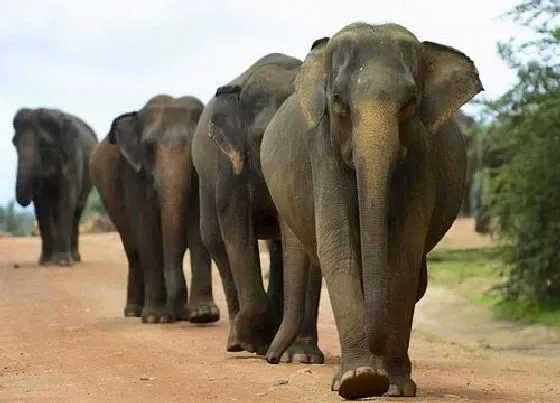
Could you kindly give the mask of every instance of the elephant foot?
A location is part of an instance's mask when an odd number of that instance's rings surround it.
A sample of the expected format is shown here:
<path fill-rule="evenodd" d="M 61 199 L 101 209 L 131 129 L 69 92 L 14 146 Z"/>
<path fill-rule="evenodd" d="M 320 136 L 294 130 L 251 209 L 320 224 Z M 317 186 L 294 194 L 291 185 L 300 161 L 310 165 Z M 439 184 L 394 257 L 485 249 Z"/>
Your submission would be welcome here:
<path fill-rule="evenodd" d="M 229 313 L 230 318 L 229 323 L 229 331 L 226 350 L 228 352 L 239 352 L 243 351 L 240 340 L 237 334 L 237 319 L 238 313 L 234 314 Z"/>
<path fill-rule="evenodd" d="M 72 266 L 74 262 L 73 261 L 71 254 L 68 252 L 55 252 L 53 256 L 53 261 L 55 265 L 66 267 Z"/>
<path fill-rule="evenodd" d="M 390 384 L 388 391 L 383 395 L 389 397 L 415 397 L 417 388 L 415 383 L 412 379 L 408 378 L 397 378 L 399 379 L 392 378 Z"/>
<path fill-rule="evenodd" d="M 246 351 L 252 353 L 256 353 L 259 355 L 265 355 L 272 341 L 279 326 L 279 322 L 277 315 L 271 306 L 266 310 L 241 311 L 237 316 L 235 321 L 236 331 L 241 348 Z"/>
<path fill-rule="evenodd" d="M 42 254 L 39 259 L 39 262 L 38 262 L 40 266 L 49 266 L 53 264 L 54 263 L 53 260 L 52 255 Z"/>
<path fill-rule="evenodd" d="M 171 323 L 175 321 L 172 313 L 165 307 L 154 307 L 144 306 L 142 313 L 142 323 L 148 324 L 167 323 Z"/>
<path fill-rule="evenodd" d="M 324 355 L 314 340 L 308 338 L 304 339 L 298 338 L 283 354 L 280 360 L 282 362 L 295 363 L 318 364 L 324 363 Z"/>
<path fill-rule="evenodd" d="M 218 307 L 212 300 L 207 302 L 194 302 L 189 304 L 188 315 L 188 321 L 192 323 L 199 324 L 204 324 L 213 323 L 219 321 L 220 317 L 220 312 Z"/>
<path fill-rule="evenodd" d="M 71 256 L 74 262 L 80 262 L 82 261 L 81 256 L 78 250 L 77 251 L 76 249 L 71 252 Z"/>
<path fill-rule="evenodd" d="M 125 306 L 124 311 L 124 316 L 127 317 L 140 317 L 142 313 L 143 308 L 141 305 L 135 304 L 130 303 Z"/>
<path fill-rule="evenodd" d="M 228 336 L 226 351 L 229 352 L 239 352 L 243 351 L 243 349 L 239 340 L 239 339 L 235 333 L 235 332 L 230 331 L 230 333 Z"/>
<path fill-rule="evenodd" d="M 333 379 L 331 390 L 338 392 L 341 397 L 347 400 L 354 400 L 371 397 L 381 396 L 389 390 L 390 383 L 387 375 L 377 371 L 371 367 L 358 367 L 358 368 L 341 372 Z"/>

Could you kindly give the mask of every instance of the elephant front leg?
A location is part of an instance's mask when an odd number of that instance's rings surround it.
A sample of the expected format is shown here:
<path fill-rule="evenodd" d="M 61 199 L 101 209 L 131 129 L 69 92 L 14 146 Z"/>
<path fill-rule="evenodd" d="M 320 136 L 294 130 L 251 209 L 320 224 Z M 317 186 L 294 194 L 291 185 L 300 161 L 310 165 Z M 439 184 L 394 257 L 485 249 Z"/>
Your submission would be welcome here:
<path fill-rule="evenodd" d="M 144 305 L 142 313 L 142 319 L 143 323 L 170 323 L 174 321 L 174 316 L 171 308 L 168 302 L 163 266 L 164 262 L 161 232 L 158 225 L 154 225 L 158 222 L 156 216 L 150 219 L 145 221 L 145 225 L 140 226 L 141 230 L 138 242 L 140 262 L 144 280 Z M 157 214 L 155 210 L 149 214 Z"/>
<path fill-rule="evenodd" d="M 184 221 L 177 216 L 167 217 L 162 213 L 162 236 L 163 270 L 167 302 L 167 309 L 171 316 L 170 321 L 181 320 L 186 320 L 188 316 L 186 304 L 187 304 L 188 293 L 183 268 L 183 259 L 186 248 L 186 238 L 183 227 Z M 164 213 L 166 209 L 162 209 Z"/>
<path fill-rule="evenodd" d="M 321 186 L 318 186 L 314 197 L 317 247 L 320 266 L 328 289 L 341 347 L 341 360 L 340 369 L 332 384 L 332 390 L 338 391 L 339 395 L 346 399 L 357 399 L 383 395 L 389 388 L 389 378 L 378 366 L 375 358 L 369 350 L 365 322 L 365 308 L 361 278 L 361 270 L 359 238 L 357 234 L 359 227 L 357 205 L 355 198 L 356 191 L 353 178 L 349 177 L 344 169 L 333 169 L 333 164 L 319 164 L 322 169 L 316 176 L 321 179 Z"/>
<path fill-rule="evenodd" d="M 261 275 L 258 245 L 253 221 L 250 201 L 244 185 L 232 180 L 229 186 L 218 190 L 218 207 L 220 228 L 227 252 L 233 277 L 238 294 L 240 311 L 236 319 L 236 332 L 241 346 L 245 351 L 265 354 L 278 328 L 279 320 L 276 310 L 266 294 Z"/>
<path fill-rule="evenodd" d="M 81 256 L 79 252 L 79 230 L 81 215 L 82 217 L 83 208 L 80 207 L 76 209 L 73 215 L 72 229 L 71 240 L 71 255 L 74 262 L 81 262 Z"/>
<path fill-rule="evenodd" d="M 188 305 L 188 316 L 186 319 L 193 323 L 213 323 L 218 321 L 220 317 L 220 311 L 213 299 L 211 261 L 209 252 L 203 243 L 201 237 L 198 211 L 189 215 L 188 238 L 188 245 L 190 253 L 191 269 L 191 288 L 190 297 Z M 198 209 L 198 200 L 196 204 Z"/>
<path fill-rule="evenodd" d="M 143 274 L 141 269 L 137 250 L 129 245 L 124 246 L 128 261 L 127 297 L 124 312 L 124 317 L 139 317 L 142 313 L 144 305 L 144 285 Z"/>
<path fill-rule="evenodd" d="M 173 321 L 173 314 L 167 303 L 167 296 L 163 268 L 163 255 L 161 241 L 161 235 L 158 229 L 153 226 L 146 225 L 139 228 L 143 228 L 138 236 L 138 243 L 140 264 L 144 280 L 144 305 L 142 313 L 142 319 L 143 323 L 169 323 Z"/>
<path fill-rule="evenodd" d="M 297 338 L 283 355 L 280 361 L 287 362 L 317 364 L 324 363 L 324 355 L 318 345 L 317 322 L 322 284 L 322 277 L 319 265 L 310 264 L 308 271 L 308 277 L 306 291 L 305 308 L 302 327 Z"/>
<path fill-rule="evenodd" d="M 173 321 L 173 315 L 167 303 L 167 296 L 163 268 L 163 258 L 162 235 L 160 218 L 154 191 L 137 182 L 137 178 L 133 176 L 128 181 L 129 190 L 125 193 L 126 207 L 130 219 L 131 229 L 135 237 L 135 243 L 144 284 L 144 303 L 141 316 L 143 323 L 169 323 Z"/>
<path fill-rule="evenodd" d="M 397 219 L 401 226 L 396 223 L 390 234 L 390 243 L 389 264 L 392 271 L 400 274 L 392 279 L 390 287 L 388 324 L 387 355 L 379 358 L 383 364 L 384 369 L 390 376 L 390 387 L 386 395 L 394 397 L 416 397 L 416 384 L 411 378 L 411 362 L 408 354 L 408 350 L 416 301 L 422 297 L 427 283 L 422 282 L 428 278 L 422 279 L 425 268 L 423 261 L 423 243 L 416 240 L 422 239 L 421 232 L 413 232 L 408 236 L 396 236 L 397 232 L 401 234 L 412 230 L 412 217 L 405 222 L 406 215 L 401 219 Z"/>
<path fill-rule="evenodd" d="M 59 199 L 54 211 L 55 237 L 55 246 L 53 256 L 53 263 L 60 266 L 71 266 L 74 262 L 71 253 L 71 244 L 73 228 L 74 214 L 76 204 L 75 199 L 75 193 L 68 184 L 67 186 L 63 186 L 63 190 L 59 193 Z"/>
<path fill-rule="evenodd" d="M 411 364 L 408 352 L 411 331 L 416 301 L 423 297 L 427 284 L 427 276 L 425 258 L 425 245 L 429 224 L 429 217 L 433 215 L 434 194 L 428 190 L 434 188 L 427 170 L 426 161 L 411 159 L 395 177 L 395 185 L 394 192 L 400 196 L 395 197 L 391 207 L 393 219 L 389 227 L 389 267 L 392 274 L 390 281 L 386 348 L 387 354 L 381 359 L 390 379 L 390 389 L 385 395 L 399 397 L 412 397 L 416 395 L 416 384 L 411 378 Z"/>
<path fill-rule="evenodd" d="M 342 249 L 336 245 L 344 245 L 342 240 L 351 238 L 341 236 L 329 248 L 331 253 L 324 251 L 319 257 L 326 282 L 338 331 L 341 348 L 341 359 L 340 370 L 333 380 L 331 389 L 338 392 L 340 396 L 346 399 L 358 399 L 375 396 L 382 396 L 389 388 L 389 380 L 385 372 L 378 367 L 375 359 L 368 349 L 368 343 L 365 330 L 365 314 L 364 303 L 360 278 L 360 266 L 356 256 L 348 250 L 347 244 Z"/>
<path fill-rule="evenodd" d="M 40 198 L 36 198 L 34 201 L 34 206 L 35 214 L 39 227 L 41 239 L 41 254 L 39 260 L 39 265 L 45 266 L 53 263 L 54 243 L 54 238 L 53 234 L 54 228 L 52 207 L 47 200 Z"/>

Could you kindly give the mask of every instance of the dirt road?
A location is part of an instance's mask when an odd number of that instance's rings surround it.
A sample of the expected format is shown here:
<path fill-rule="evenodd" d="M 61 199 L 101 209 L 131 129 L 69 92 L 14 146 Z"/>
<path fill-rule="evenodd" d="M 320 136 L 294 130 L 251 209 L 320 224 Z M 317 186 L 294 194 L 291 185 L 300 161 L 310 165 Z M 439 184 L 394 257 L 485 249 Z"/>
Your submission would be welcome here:
<path fill-rule="evenodd" d="M 257 357 L 247 354 L 229 354 L 225 352 L 227 328 L 225 303 L 216 269 L 214 287 L 216 299 L 222 311 L 222 319 L 215 325 L 197 326 L 186 323 L 166 325 L 142 325 L 137 319 L 126 319 L 121 315 L 125 296 L 126 262 L 117 234 L 82 235 L 82 255 L 85 262 L 73 268 L 40 268 L 35 265 L 40 245 L 38 239 L 0 239 L 0 313 L 4 324 L 0 328 L 0 402 L 177 402 L 228 401 L 251 402 L 341 401 L 337 394 L 328 390 L 339 360 L 339 345 L 328 298 L 324 291 L 320 315 L 320 345 L 327 357 L 327 364 L 318 366 L 289 364 L 269 365 Z M 430 311 L 429 307 L 442 302 L 435 288 L 429 290 L 426 301 L 418 306 L 418 322 L 410 344 L 414 378 L 419 386 L 417 399 L 375 399 L 393 401 L 443 402 L 466 401 L 495 402 L 559 402 L 560 352 L 557 346 L 542 344 L 537 348 L 507 349 L 497 350 L 452 339 L 461 331 L 445 332 L 462 321 L 461 310 L 454 305 L 449 309 Z M 450 234 L 448 241 L 466 246 L 460 239 L 460 228 Z"/>

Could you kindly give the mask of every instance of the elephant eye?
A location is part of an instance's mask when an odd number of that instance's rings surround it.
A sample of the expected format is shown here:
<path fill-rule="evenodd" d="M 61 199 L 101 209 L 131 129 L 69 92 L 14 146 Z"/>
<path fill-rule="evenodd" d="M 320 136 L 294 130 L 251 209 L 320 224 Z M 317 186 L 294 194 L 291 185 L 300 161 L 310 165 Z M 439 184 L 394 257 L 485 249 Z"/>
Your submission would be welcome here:
<path fill-rule="evenodd" d="M 399 112 L 399 116 L 400 120 L 408 120 L 415 116 L 416 113 L 417 99 L 416 95 L 412 95 L 407 102 L 404 103 L 401 108 Z"/>
<path fill-rule="evenodd" d="M 342 98 L 339 94 L 333 94 L 332 98 L 333 110 L 334 114 L 343 117 L 348 115 L 348 109 Z"/>

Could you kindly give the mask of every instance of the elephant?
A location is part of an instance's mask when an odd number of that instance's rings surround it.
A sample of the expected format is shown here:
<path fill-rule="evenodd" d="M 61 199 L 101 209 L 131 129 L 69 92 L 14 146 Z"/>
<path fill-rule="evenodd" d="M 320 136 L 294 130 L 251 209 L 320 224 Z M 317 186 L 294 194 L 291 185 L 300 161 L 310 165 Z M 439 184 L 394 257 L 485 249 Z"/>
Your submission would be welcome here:
<path fill-rule="evenodd" d="M 271 199 L 260 171 L 259 148 L 267 124 L 285 99 L 293 92 L 293 81 L 301 64 L 300 60 L 284 54 L 272 53 L 264 56 L 251 65 L 247 70 L 227 84 L 220 87 L 204 109 L 193 139 L 193 162 L 200 179 L 201 231 L 203 241 L 218 266 L 227 301 L 230 327 L 226 350 L 230 352 L 246 351 L 264 355 L 278 328 L 282 314 L 283 300 L 282 282 L 283 276 L 282 257 L 290 251 L 283 250 L 275 207 Z M 317 345 L 316 322 L 320 295 L 308 295 L 314 309 L 306 310 L 305 324 L 299 337 L 282 359 L 289 362 L 323 363 L 324 357 Z M 268 291 L 264 289 L 258 253 L 258 239 L 266 239 L 276 243 L 276 247 L 271 249 L 271 264 Z M 310 280 L 321 283 L 320 271 Z"/>
<path fill-rule="evenodd" d="M 386 394 L 390 396 L 416 396 L 416 385 L 412 379 L 408 348 L 415 304 L 424 294 L 427 286 L 426 254 L 435 246 L 451 226 L 459 210 L 464 193 L 466 154 L 462 133 L 453 118 L 455 111 L 482 90 L 477 68 L 468 56 L 450 47 L 430 42 L 421 42 L 403 26 L 391 23 L 378 25 L 354 23 L 344 27 L 333 36 L 316 41 L 303 63 L 295 80 L 295 91 L 281 106 L 267 127 L 261 145 L 260 162 L 265 181 L 279 215 L 284 248 L 291 250 L 284 257 L 284 318 L 266 356 L 268 363 L 276 363 L 299 329 L 309 260 L 318 265 L 327 285 L 341 345 L 341 364 L 330 388 L 347 400 Z"/>
<path fill-rule="evenodd" d="M 489 196 L 490 190 L 490 185 L 502 167 L 507 161 L 510 145 L 500 144 L 500 140 L 495 138 L 495 134 L 491 132 L 476 137 L 477 154 L 478 158 L 476 168 L 477 174 L 475 178 L 472 194 L 475 223 L 474 228 L 475 232 L 482 234 L 492 234 L 495 229 L 490 226 L 493 221 L 491 200 Z M 495 224 L 500 227 L 499 219 Z"/>
<path fill-rule="evenodd" d="M 97 136 L 92 128 L 81 119 L 61 110 L 48 108 L 21 108 L 14 114 L 13 125 L 15 131 L 12 142 L 17 152 L 16 202 L 25 208 L 33 201 L 35 214 L 39 227 L 42 244 L 39 265 L 48 265 L 71 266 L 82 259 L 79 250 L 79 223 L 92 188 L 90 179 L 88 162 L 93 149 L 98 142 Z"/>
<path fill-rule="evenodd" d="M 99 192 L 101 200 L 119 233 L 128 261 L 127 297 L 124 312 L 125 317 L 142 317 L 142 323 L 168 323 L 178 320 L 187 320 L 194 323 L 210 323 L 218 321 L 220 312 L 213 299 L 211 271 L 211 258 L 200 237 L 200 213 L 198 190 L 198 178 L 192 164 L 191 149 L 192 137 L 204 106 L 199 99 L 189 96 L 175 98 L 165 94 L 160 94 L 150 98 L 141 110 L 124 113 L 113 120 L 106 138 L 101 141 L 92 154 L 90 165 L 92 180 Z M 188 246 L 190 253 L 192 275 L 190 300 L 183 270 L 183 258 Z"/>
<path fill-rule="evenodd" d="M 466 169 L 465 190 L 461 207 L 458 216 L 461 217 L 471 217 L 474 215 L 476 202 L 473 198 L 473 193 L 476 186 L 475 180 L 476 182 L 475 176 L 480 164 L 479 161 L 480 154 L 477 140 L 478 136 L 471 134 L 464 136 L 466 146 L 467 160 Z M 474 119 L 458 109 L 455 120 L 461 128 L 463 133 L 467 130 L 471 129 L 476 123 Z"/>

